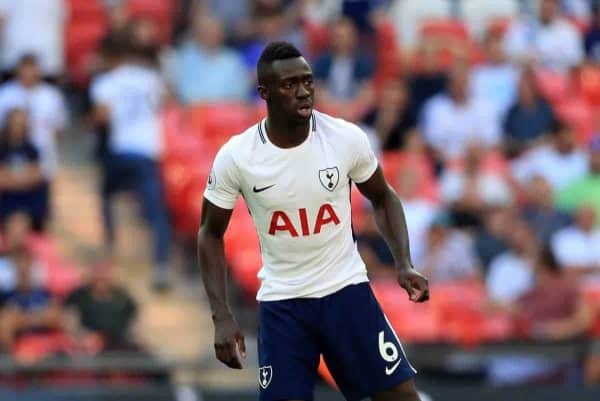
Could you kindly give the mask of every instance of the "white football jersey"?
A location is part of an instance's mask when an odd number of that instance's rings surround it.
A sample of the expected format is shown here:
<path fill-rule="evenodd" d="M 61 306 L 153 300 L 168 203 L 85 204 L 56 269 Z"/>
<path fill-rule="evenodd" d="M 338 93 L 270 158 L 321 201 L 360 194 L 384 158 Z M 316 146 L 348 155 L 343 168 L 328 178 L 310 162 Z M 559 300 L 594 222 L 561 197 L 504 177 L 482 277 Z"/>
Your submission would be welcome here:
<path fill-rule="evenodd" d="M 204 195 L 207 200 L 221 208 L 232 209 L 239 194 L 243 196 L 253 218 L 259 236 L 263 266 L 257 275 L 262 283 L 256 299 L 266 301 L 305 297 L 323 297 L 348 285 L 368 281 L 365 265 L 357 250 L 352 231 L 350 197 L 351 181 L 362 183 L 369 179 L 379 165 L 365 133 L 353 124 L 313 110 L 308 138 L 301 144 L 292 148 L 280 148 L 271 143 L 266 132 L 265 119 L 239 135 L 233 136 L 220 150 L 216 156 Z"/>

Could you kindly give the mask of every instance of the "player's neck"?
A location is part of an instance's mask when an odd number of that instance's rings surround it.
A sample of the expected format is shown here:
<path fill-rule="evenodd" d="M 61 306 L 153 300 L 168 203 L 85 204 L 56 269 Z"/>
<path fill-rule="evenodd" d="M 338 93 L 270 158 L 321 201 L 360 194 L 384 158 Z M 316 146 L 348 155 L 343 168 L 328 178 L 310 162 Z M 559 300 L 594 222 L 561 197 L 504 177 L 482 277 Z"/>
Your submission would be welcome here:
<path fill-rule="evenodd" d="M 268 115 L 266 122 L 266 132 L 269 139 L 275 146 L 283 148 L 289 148 L 297 146 L 303 143 L 306 139 L 309 133 L 310 119 L 300 124 L 291 123 L 288 119 L 280 119 L 272 115 Z"/>

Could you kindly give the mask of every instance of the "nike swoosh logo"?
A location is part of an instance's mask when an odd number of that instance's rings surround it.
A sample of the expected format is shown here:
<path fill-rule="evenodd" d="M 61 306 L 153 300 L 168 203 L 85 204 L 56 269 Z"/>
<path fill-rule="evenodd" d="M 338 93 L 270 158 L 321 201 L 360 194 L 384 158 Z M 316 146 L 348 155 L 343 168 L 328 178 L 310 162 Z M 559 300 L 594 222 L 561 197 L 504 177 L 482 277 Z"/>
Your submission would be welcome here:
<path fill-rule="evenodd" d="M 271 184 L 273 185 L 265 186 L 267 187 L 258 188 L 255 186 L 253 187 L 253 191 L 254 193 L 258 193 L 266 190 L 274 186 L 276 184 Z"/>
<path fill-rule="evenodd" d="M 385 368 L 385 371 L 386 375 L 390 375 L 396 370 L 399 365 L 401 361 L 401 358 L 397 363 L 390 368 L 388 367 Z"/>

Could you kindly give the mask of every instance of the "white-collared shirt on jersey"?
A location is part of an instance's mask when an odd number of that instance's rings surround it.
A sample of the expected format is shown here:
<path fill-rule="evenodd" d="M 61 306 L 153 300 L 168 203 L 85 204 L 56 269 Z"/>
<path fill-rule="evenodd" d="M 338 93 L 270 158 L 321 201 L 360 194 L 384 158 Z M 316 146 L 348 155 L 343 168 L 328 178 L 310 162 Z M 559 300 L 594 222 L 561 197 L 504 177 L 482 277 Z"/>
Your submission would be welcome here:
<path fill-rule="evenodd" d="M 111 152 L 118 154 L 128 153 L 140 155 L 155 159 L 159 156 L 162 150 L 162 141 L 159 115 L 162 99 L 165 93 L 165 86 L 159 73 L 152 68 L 132 63 L 133 64 L 124 64 L 96 78 L 93 82 L 91 88 L 91 97 L 94 105 L 104 105 L 109 108 L 110 115 L 109 130 L 110 128 L 109 145 Z"/>
<path fill-rule="evenodd" d="M 263 301 L 305 297 L 324 297 L 348 285 L 368 281 L 365 265 L 358 252 L 352 233 L 350 199 L 351 181 L 362 183 L 369 179 L 376 170 L 378 163 L 365 133 L 354 124 L 314 111 L 311 120 L 309 135 L 303 143 L 293 148 L 279 148 L 269 141 L 264 120 L 228 141 L 217 154 L 204 196 L 212 203 L 221 208 L 232 209 L 239 194 L 243 196 L 252 215 L 260 240 L 263 265 L 258 275 L 262 285 L 256 299 Z"/>

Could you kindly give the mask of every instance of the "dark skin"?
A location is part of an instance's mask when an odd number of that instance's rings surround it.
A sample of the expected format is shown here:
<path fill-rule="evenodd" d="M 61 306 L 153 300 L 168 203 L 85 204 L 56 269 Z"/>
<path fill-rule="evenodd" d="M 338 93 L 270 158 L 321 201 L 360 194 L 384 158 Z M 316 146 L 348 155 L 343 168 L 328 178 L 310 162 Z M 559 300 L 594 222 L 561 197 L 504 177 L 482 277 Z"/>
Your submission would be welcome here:
<path fill-rule="evenodd" d="M 215 326 L 215 350 L 217 358 L 229 367 L 242 369 L 241 358 L 245 357 L 244 337 L 233 315 L 227 299 L 226 287 L 227 271 L 223 237 L 228 225 L 232 211 L 215 206 L 205 199 L 202 208 L 202 216 L 198 237 L 198 256 Z M 267 134 L 271 142 L 277 146 L 284 148 L 296 146 L 302 143 L 308 136 L 314 93 L 314 87 L 312 73 L 309 64 L 301 57 L 275 61 L 265 76 L 260 76 L 258 91 L 267 104 Z M 362 194 L 370 200 L 373 206 L 377 225 L 381 233 L 388 244 L 396 262 L 397 280 L 400 286 L 406 290 L 412 302 L 423 302 L 429 300 L 429 292 L 427 279 L 414 270 L 410 257 L 408 237 L 404 213 L 399 198 L 386 181 L 379 167 L 367 181 L 357 185 Z M 387 391 L 372 395 L 373 401 L 419 401 L 415 388 L 414 381 L 410 379 Z"/>

